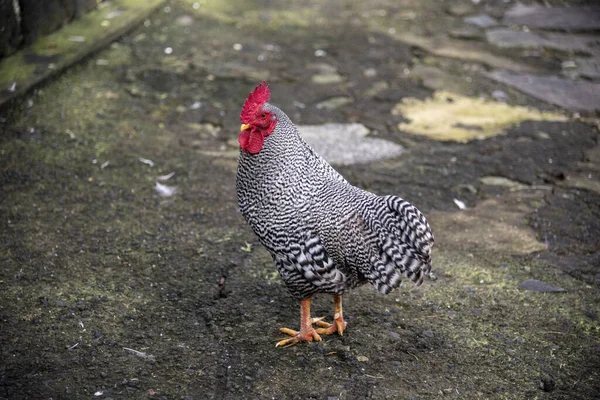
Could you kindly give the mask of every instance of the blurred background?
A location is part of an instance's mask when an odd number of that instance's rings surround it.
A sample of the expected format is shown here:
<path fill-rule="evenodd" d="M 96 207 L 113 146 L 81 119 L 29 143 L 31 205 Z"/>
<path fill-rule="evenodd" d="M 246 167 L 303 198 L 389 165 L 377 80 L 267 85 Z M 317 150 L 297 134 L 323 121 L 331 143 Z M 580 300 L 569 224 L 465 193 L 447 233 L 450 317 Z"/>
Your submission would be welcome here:
<path fill-rule="evenodd" d="M 328 1 L 56 0 L 42 2 L 9 0 L 0 3 L 0 398 L 179 398 L 374 399 L 493 398 L 586 399 L 600 397 L 600 270 L 600 151 L 598 140 L 600 101 L 600 7 L 592 1 L 435 0 Z M 433 259 L 434 278 L 417 289 L 407 285 L 385 297 L 366 286 L 344 296 L 348 331 L 320 342 L 276 350 L 280 327 L 297 323 L 297 305 L 280 281 L 271 259 L 239 215 L 235 190 L 240 110 L 249 92 L 264 79 L 271 84 L 271 102 L 286 112 L 309 143 L 353 184 L 379 194 L 398 194 L 426 213 L 436 238 Z M 330 319 L 330 298 L 322 295 L 313 302 L 314 314 Z"/>

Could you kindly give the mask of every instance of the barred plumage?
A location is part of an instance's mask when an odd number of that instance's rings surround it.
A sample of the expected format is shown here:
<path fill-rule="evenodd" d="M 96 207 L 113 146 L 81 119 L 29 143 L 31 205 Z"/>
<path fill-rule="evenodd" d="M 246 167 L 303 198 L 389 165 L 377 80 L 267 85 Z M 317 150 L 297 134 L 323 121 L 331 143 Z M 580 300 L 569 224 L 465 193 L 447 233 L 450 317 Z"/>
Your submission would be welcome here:
<path fill-rule="evenodd" d="M 239 140 L 241 149 L 237 174 L 237 195 L 241 213 L 272 256 L 280 275 L 292 294 L 301 300 L 301 331 L 282 328 L 282 332 L 293 336 L 276 344 L 282 347 L 304 341 L 321 340 L 319 334 L 343 333 L 347 324 L 343 317 L 341 297 L 345 290 L 368 282 L 385 295 L 399 286 L 403 276 L 419 285 L 430 271 L 433 236 L 425 217 L 416 207 L 396 196 L 378 196 L 351 185 L 322 158 L 302 139 L 294 125 L 282 111 L 267 103 L 271 92 L 264 82 L 247 98 L 241 116 L 242 125 Z M 310 298 L 317 293 L 334 294 L 334 323 L 330 324 L 310 317 Z M 322 327 L 316 330 L 311 325 L 316 324 Z"/>
<path fill-rule="evenodd" d="M 300 136 L 296 128 L 285 114 L 275 106 L 265 103 L 261 110 L 271 114 L 276 121 L 274 131 L 264 138 L 264 144 L 255 155 L 241 150 L 237 175 L 237 196 L 242 214 L 274 259 L 280 275 L 293 295 L 301 299 L 308 298 L 317 293 L 328 293 L 340 295 L 347 289 L 369 282 L 381 292 L 386 293 L 399 286 L 403 276 L 420 285 L 431 267 L 432 232 L 424 216 L 416 207 L 397 196 L 378 196 L 351 185 L 311 148 Z"/>

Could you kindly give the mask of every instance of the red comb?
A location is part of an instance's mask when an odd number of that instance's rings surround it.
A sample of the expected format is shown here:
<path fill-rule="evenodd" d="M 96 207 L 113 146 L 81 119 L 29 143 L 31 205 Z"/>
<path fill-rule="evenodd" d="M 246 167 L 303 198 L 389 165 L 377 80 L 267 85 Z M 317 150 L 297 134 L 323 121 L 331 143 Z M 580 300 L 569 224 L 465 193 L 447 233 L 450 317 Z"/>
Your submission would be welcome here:
<path fill-rule="evenodd" d="M 252 93 L 250 93 L 244 104 L 240 118 L 242 123 L 248 123 L 252 121 L 255 117 L 257 112 L 262 106 L 265 103 L 269 100 L 270 96 L 270 86 L 264 81 L 256 87 Z"/>

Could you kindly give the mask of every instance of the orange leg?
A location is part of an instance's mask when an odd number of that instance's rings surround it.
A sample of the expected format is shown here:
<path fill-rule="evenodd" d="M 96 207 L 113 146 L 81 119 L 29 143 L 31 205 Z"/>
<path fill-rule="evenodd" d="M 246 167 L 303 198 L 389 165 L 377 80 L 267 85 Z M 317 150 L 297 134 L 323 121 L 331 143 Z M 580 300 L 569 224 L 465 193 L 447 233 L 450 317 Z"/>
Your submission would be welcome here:
<path fill-rule="evenodd" d="M 317 325 L 323 327 L 316 330 L 317 334 L 331 334 L 337 331 L 340 336 L 344 335 L 342 334 L 347 325 L 347 322 L 343 319 L 342 300 L 342 295 L 334 295 L 334 323 L 332 324 L 322 321 L 316 321 Z"/>
<path fill-rule="evenodd" d="M 311 297 L 300 301 L 301 320 L 300 321 L 300 331 L 297 331 L 286 328 L 281 328 L 280 331 L 293 337 L 279 341 L 276 345 L 276 347 L 288 347 L 304 341 L 321 341 L 322 339 L 312 326 L 313 323 L 319 323 L 322 318 L 310 318 L 310 311 Z"/>

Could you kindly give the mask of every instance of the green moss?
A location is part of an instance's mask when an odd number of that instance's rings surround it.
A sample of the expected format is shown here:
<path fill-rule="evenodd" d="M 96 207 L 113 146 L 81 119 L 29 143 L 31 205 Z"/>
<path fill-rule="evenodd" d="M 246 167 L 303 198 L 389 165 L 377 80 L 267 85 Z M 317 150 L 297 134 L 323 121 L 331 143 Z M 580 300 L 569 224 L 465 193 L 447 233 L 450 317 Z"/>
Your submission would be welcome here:
<path fill-rule="evenodd" d="M 63 69 L 91 53 L 100 49 L 139 22 L 150 12 L 165 0 L 119 0 L 103 3 L 99 8 L 64 26 L 57 31 L 38 39 L 29 47 L 21 50 L 12 56 L 4 59 L 0 63 L 0 88 L 9 88 L 15 85 L 14 90 L 4 94 L 0 99 L 1 103 L 16 95 L 24 93 L 30 88 L 54 73 Z M 110 19 L 106 19 L 108 14 L 112 14 Z"/>
<path fill-rule="evenodd" d="M 398 129 L 409 133 L 427 136 L 434 139 L 445 141 L 455 141 L 464 143 L 474 139 L 482 139 L 500 134 L 526 120 L 543 121 L 566 121 L 566 117 L 556 113 L 544 112 L 517 106 L 511 106 L 505 103 L 488 101 L 481 99 L 466 97 L 446 92 L 435 92 L 432 98 L 424 101 L 409 98 L 405 99 L 392 110 L 393 115 L 401 115 L 410 121 L 398 124 Z"/>
<path fill-rule="evenodd" d="M 15 55 L 4 59 L 0 61 L 0 87 L 3 89 L 7 89 L 12 87 L 14 82 L 15 86 L 33 75 L 37 67 L 35 64 L 26 63 L 23 58 L 24 54 L 22 53 L 18 53 Z"/>
<path fill-rule="evenodd" d="M 306 28 L 324 23 L 327 21 L 316 9 L 309 7 L 303 2 L 287 2 L 285 9 L 275 7 L 266 9 L 258 9 L 252 4 L 245 1 L 238 0 L 225 2 L 216 0 L 197 1 L 189 0 L 184 0 L 190 4 L 199 3 L 201 6 L 194 10 L 196 14 L 216 20 L 222 23 L 235 25 L 239 29 L 247 28 L 258 29 L 269 31 L 278 31 L 284 28 Z"/>

